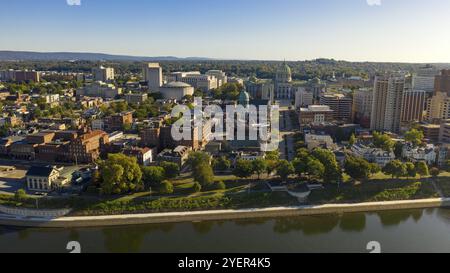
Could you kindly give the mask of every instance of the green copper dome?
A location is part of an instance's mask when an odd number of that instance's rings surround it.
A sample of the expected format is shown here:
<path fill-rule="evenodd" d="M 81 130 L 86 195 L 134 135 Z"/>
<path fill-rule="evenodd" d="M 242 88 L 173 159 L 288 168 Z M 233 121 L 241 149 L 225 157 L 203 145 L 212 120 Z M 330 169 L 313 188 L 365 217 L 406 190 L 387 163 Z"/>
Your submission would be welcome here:
<path fill-rule="evenodd" d="M 244 106 L 248 106 L 250 102 L 250 96 L 248 92 L 246 92 L 245 88 L 240 92 L 239 97 L 239 101 L 238 99 L 239 104 Z"/>

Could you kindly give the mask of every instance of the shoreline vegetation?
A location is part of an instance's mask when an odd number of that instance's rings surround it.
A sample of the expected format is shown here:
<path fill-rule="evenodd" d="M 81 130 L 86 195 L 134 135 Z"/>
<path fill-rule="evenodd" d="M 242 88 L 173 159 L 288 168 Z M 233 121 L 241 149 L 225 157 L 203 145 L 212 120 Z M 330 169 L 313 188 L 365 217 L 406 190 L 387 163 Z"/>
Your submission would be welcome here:
<path fill-rule="evenodd" d="M 42 198 L 27 196 L 18 197 L 13 195 L 0 195 L 0 204 L 8 207 L 36 209 L 36 205 L 41 209 L 64 209 L 69 208 L 73 211 L 67 216 L 94 216 L 153 213 L 184 212 L 223 210 L 262 209 L 276 207 L 290 207 L 302 205 L 314 206 L 332 204 L 357 204 L 361 203 L 417 200 L 450 197 L 450 177 L 447 172 L 438 177 L 430 178 L 398 179 L 389 179 L 385 177 L 375 177 L 366 182 L 358 183 L 344 183 L 340 186 L 332 184 L 325 184 L 323 189 L 313 191 L 305 204 L 300 204 L 297 199 L 284 192 L 256 191 L 250 192 L 245 189 L 247 182 L 227 181 L 227 190 L 219 190 L 180 196 L 154 196 L 144 193 L 116 197 L 100 198 L 86 196 L 63 198 L 54 197 Z M 260 188 L 264 181 L 251 180 L 255 183 L 260 183 L 254 188 Z"/>

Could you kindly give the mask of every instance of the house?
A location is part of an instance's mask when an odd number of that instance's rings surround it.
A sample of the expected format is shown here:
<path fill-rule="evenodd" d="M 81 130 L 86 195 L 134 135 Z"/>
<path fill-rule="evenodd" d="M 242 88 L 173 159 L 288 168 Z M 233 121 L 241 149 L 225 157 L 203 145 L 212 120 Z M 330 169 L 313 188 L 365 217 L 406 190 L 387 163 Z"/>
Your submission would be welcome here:
<path fill-rule="evenodd" d="M 364 158 L 366 160 L 372 163 L 375 163 L 382 167 L 386 166 L 391 161 L 395 160 L 395 155 L 392 151 L 390 152 L 377 148 L 373 148 L 360 143 L 356 143 L 358 144 L 354 144 L 351 148 L 351 151 L 355 156 Z"/>
<path fill-rule="evenodd" d="M 26 174 L 26 181 L 28 190 L 44 192 L 48 192 L 59 189 L 70 181 L 66 178 L 60 177 L 60 173 L 62 169 L 59 169 L 53 166 L 39 167 L 35 166 L 30 168 Z"/>
<path fill-rule="evenodd" d="M 434 145 L 433 144 L 429 144 L 424 147 L 414 147 L 412 144 L 408 143 L 403 146 L 402 156 L 412 161 L 413 162 L 423 161 L 427 162 L 428 165 L 432 165 L 436 163 L 437 157 L 436 149 Z"/>
<path fill-rule="evenodd" d="M 160 162 L 164 162 L 164 161 L 168 162 L 172 162 L 177 164 L 181 167 L 184 165 L 188 158 L 190 151 L 192 151 L 192 148 L 184 146 L 177 146 L 175 149 L 171 150 L 172 149 L 167 149 L 158 154 L 157 160 Z"/>
<path fill-rule="evenodd" d="M 133 148 L 125 149 L 123 153 L 125 154 L 125 155 L 137 158 L 139 164 L 145 166 L 149 166 L 155 161 L 157 153 L 157 149 L 155 148 L 151 149 L 147 147 L 146 148 L 142 148 L 132 147 Z"/>

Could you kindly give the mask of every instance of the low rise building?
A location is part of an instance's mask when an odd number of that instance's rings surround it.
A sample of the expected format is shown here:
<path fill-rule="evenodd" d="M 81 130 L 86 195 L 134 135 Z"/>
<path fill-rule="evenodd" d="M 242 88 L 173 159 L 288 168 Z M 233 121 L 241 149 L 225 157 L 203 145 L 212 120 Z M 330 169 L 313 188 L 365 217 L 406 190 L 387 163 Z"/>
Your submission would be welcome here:
<path fill-rule="evenodd" d="M 27 171 L 26 176 L 26 181 L 28 190 L 42 192 L 48 192 L 59 189 L 69 182 L 68 179 L 60 176 L 61 169 L 55 168 L 57 167 L 48 166 L 46 167 L 32 167 Z"/>
<path fill-rule="evenodd" d="M 155 148 L 149 148 L 147 147 L 143 148 L 131 147 L 133 148 L 125 149 L 123 153 L 125 154 L 125 155 L 137 158 L 139 164 L 145 166 L 149 166 L 154 162 L 156 161 L 157 153 L 157 149 Z"/>
<path fill-rule="evenodd" d="M 177 164 L 181 167 L 185 164 L 188 158 L 189 154 L 192 149 L 189 147 L 183 146 L 179 146 L 172 150 L 171 149 L 167 149 L 158 154 L 157 159 L 160 162 L 172 162 Z"/>
<path fill-rule="evenodd" d="M 106 132 L 123 131 L 124 131 L 126 125 L 131 125 L 133 122 L 133 113 L 131 112 L 124 112 L 116 114 L 107 117 L 103 120 L 104 124 L 104 129 Z"/>
<path fill-rule="evenodd" d="M 125 94 L 125 101 L 130 104 L 140 104 L 145 102 L 148 98 L 148 94 L 146 93 L 130 93 L 132 92 Z"/>
<path fill-rule="evenodd" d="M 382 167 L 386 166 L 389 162 L 393 161 L 396 158 L 394 153 L 382 150 L 383 149 L 369 147 L 359 143 L 352 145 L 351 150 L 352 152 L 355 156 L 364 158 L 366 160 L 372 163 L 375 163 Z"/>
<path fill-rule="evenodd" d="M 301 127 L 306 127 L 310 125 L 316 125 L 324 123 L 333 121 L 334 117 L 333 119 L 334 112 L 335 111 L 331 110 L 329 106 L 319 105 L 311 105 L 307 107 L 309 108 L 300 108 L 299 118 L 299 122 Z"/>
<path fill-rule="evenodd" d="M 312 150 L 316 148 L 322 148 L 329 149 L 333 150 L 337 148 L 337 146 L 334 142 L 330 135 L 322 135 L 310 134 L 306 134 L 305 137 L 305 144 L 309 150 Z"/>
<path fill-rule="evenodd" d="M 430 144 L 425 147 L 415 147 L 411 144 L 407 144 L 403 146 L 402 156 L 412 161 L 412 162 L 416 162 L 425 161 L 428 165 L 432 165 L 436 163 L 437 157 L 436 149 L 434 145 Z"/>
<path fill-rule="evenodd" d="M 103 82 L 95 82 L 91 84 L 77 90 L 76 94 L 79 96 L 96 97 L 100 97 L 104 99 L 113 99 L 122 94 L 122 89 L 117 87 L 112 84 L 108 84 Z"/>

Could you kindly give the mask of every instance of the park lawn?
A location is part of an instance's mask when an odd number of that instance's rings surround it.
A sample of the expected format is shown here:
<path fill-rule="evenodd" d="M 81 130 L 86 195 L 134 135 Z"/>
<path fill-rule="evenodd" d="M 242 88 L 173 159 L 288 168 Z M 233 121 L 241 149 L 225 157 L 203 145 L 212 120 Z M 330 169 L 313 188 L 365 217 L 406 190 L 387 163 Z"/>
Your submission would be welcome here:
<path fill-rule="evenodd" d="M 441 189 L 445 197 L 450 197 L 450 180 L 449 176 L 445 175 L 444 176 L 440 176 L 436 178 L 435 178 L 437 186 Z"/>
<path fill-rule="evenodd" d="M 141 213 L 189 211 L 226 209 L 262 208 L 277 206 L 288 206 L 297 205 L 299 201 L 285 193 L 252 193 L 228 194 L 221 192 L 210 192 L 206 195 L 186 197 L 169 197 L 152 200 L 109 201 L 105 201 L 87 204 L 75 208 L 72 214 L 80 216 L 87 215 L 109 215 Z"/>
<path fill-rule="evenodd" d="M 374 180 L 356 185 L 345 184 L 339 188 L 335 185 L 326 185 L 325 189 L 313 191 L 309 197 L 309 201 L 314 204 L 337 203 L 349 203 L 372 202 L 386 201 L 407 200 L 422 199 L 439 197 L 438 193 L 434 190 L 433 185 L 429 182 L 419 182 L 403 180 L 399 180 L 395 181 L 391 180 L 385 181 L 379 181 Z"/>

